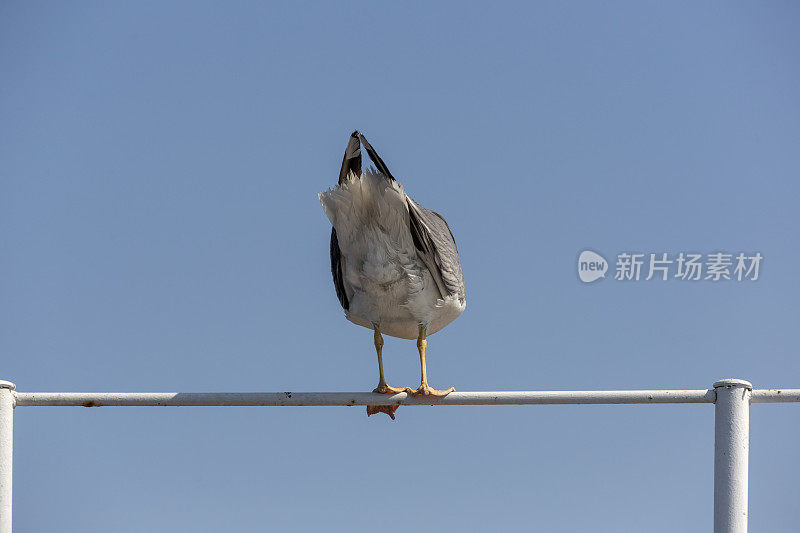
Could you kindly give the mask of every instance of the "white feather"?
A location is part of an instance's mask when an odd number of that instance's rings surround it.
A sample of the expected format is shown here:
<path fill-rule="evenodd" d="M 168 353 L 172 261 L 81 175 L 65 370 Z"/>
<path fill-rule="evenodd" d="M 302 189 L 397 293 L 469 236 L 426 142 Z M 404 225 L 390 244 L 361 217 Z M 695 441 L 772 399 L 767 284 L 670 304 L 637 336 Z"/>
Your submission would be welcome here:
<path fill-rule="evenodd" d="M 344 183 L 319 195 L 324 211 L 336 230 L 342 257 L 344 285 L 350 304 L 346 316 L 350 321 L 368 328 L 378 325 L 384 334 L 409 339 L 416 339 L 421 325 L 425 325 L 429 334 L 435 333 L 460 315 L 466 305 L 456 296 L 446 296 L 443 300 L 429 271 L 417 254 L 409 228 L 407 197 L 401 185 L 377 172 L 369 171 L 359 176 L 351 173 Z"/>

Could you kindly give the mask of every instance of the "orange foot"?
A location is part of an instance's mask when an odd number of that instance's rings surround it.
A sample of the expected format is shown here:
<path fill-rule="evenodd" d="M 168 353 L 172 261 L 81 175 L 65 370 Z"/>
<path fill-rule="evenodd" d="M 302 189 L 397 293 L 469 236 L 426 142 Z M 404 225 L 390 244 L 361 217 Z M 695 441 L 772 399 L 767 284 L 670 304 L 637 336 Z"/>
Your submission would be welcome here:
<path fill-rule="evenodd" d="M 366 408 L 367 415 L 370 416 L 377 413 L 384 413 L 388 415 L 392 420 L 395 420 L 395 413 L 399 406 L 400 405 L 367 405 Z"/>
<path fill-rule="evenodd" d="M 387 414 L 393 421 L 395 418 L 395 413 L 399 406 L 400 405 L 385 405 L 381 406 L 375 405 L 368 405 L 366 409 L 368 416 L 381 412 Z M 374 393 L 389 394 L 396 394 L 404 392 L 408 389 L 407 387 L 401 388 L 396 388 L 389 386 L 381 379 L 378 386 L 373 391 Z"/>
<path fill-rule="evenodd" d="M 406 392 L 414 396 L 424 396 L 443 397 L 447 396 L 450 392 L 455 392 L 455 388 L 451 387 L 446 390 L 439 390 L 431 388 L 427 383 L 423 383 L 418 389 L 414 390 L 409 387 L 404 388 Z"/>

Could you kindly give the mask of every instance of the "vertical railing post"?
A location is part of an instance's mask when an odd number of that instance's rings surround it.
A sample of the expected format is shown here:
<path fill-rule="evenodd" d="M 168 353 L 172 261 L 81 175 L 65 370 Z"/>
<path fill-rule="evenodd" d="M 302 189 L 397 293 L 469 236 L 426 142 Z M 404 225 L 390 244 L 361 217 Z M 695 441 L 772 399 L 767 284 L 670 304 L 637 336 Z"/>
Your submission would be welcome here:
<path fill-rule="evenodd" d="M 748 521 L 748 466 L 749 444 L 749 410 L 752 385 L 748 381 L 737 379 L 724 379 L 713 384 L 716 392 L 715 413 L 715 454 L 714 477 L 714 533 L 746 533 Z"/>
<path fill-rule="evenodd" d="M 13 439 L 13 412 L 15 400 L 14 393 L 15 385 L 10 382 L 0 380 L 0 533 L 12 533 L 12 483 Z"/>

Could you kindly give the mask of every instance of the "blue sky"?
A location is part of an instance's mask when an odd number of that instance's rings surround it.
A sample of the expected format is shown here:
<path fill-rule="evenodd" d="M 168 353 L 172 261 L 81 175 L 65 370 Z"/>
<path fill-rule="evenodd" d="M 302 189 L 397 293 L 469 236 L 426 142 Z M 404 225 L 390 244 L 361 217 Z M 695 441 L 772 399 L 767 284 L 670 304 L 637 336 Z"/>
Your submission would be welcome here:
<path fill-rule="evenodd" d="M 0 375 L 27 391 L 364 391 L 378 383 L 372 334 L 344 320 L 331 283 L 328 260 L 329 225 L 315 195 L 335 182 L 348 134 L 362 129 L 415 200 L 446 215 L 457 239 L 467 284 L 467 311 L 428 343 L 430 385 L 468 390 L 542 390 L 710 387 L 717 378 L 741 377 L 760 387 L 800 387 L 797 351 L 800 131 L 798 7 L 791 2 L 751 3 L 319 3 L 177 2 L 4 2 L 0 8 L 0 295 Z M 709 405 L 399 408 L 397 422 L 353 408 L 17 409 L 15 420 L 15 532 L 249 531 L 263 529 L 349 531 L 425 527 L 467 530 L 704 531 L 712 527 L 713 407 Z M 751 420 L 751 527 L 755 530 L 794 530 L 798 525 L 800 410 L 797 405 L 754 405 Z M 575 259 L 586 248 L 613 260 L 618 252 L 760 252 L 765 258 L 757 282 L 578 281 Z M 387 338 L 383 356 L 390 385 L 417 385 L 419 363 L 413 342 Z"/>

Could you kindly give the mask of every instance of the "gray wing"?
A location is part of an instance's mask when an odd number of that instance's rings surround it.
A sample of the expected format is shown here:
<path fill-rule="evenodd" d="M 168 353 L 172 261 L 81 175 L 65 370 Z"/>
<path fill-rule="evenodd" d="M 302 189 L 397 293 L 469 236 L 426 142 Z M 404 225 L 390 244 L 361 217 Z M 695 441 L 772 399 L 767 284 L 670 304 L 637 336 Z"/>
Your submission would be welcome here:
<path fill-rule="evenodd" d="M 461 300 L 465 300 L 465 286 L 456 243 L 448 224 L 442 216 L 434 211 L 424 208 L 408 197 L 408 202 L 410 218 L 410 229 L 414 243 L 419 255 L 430 271 L 437 285 L 442 296 L 455 295 Z"/>

